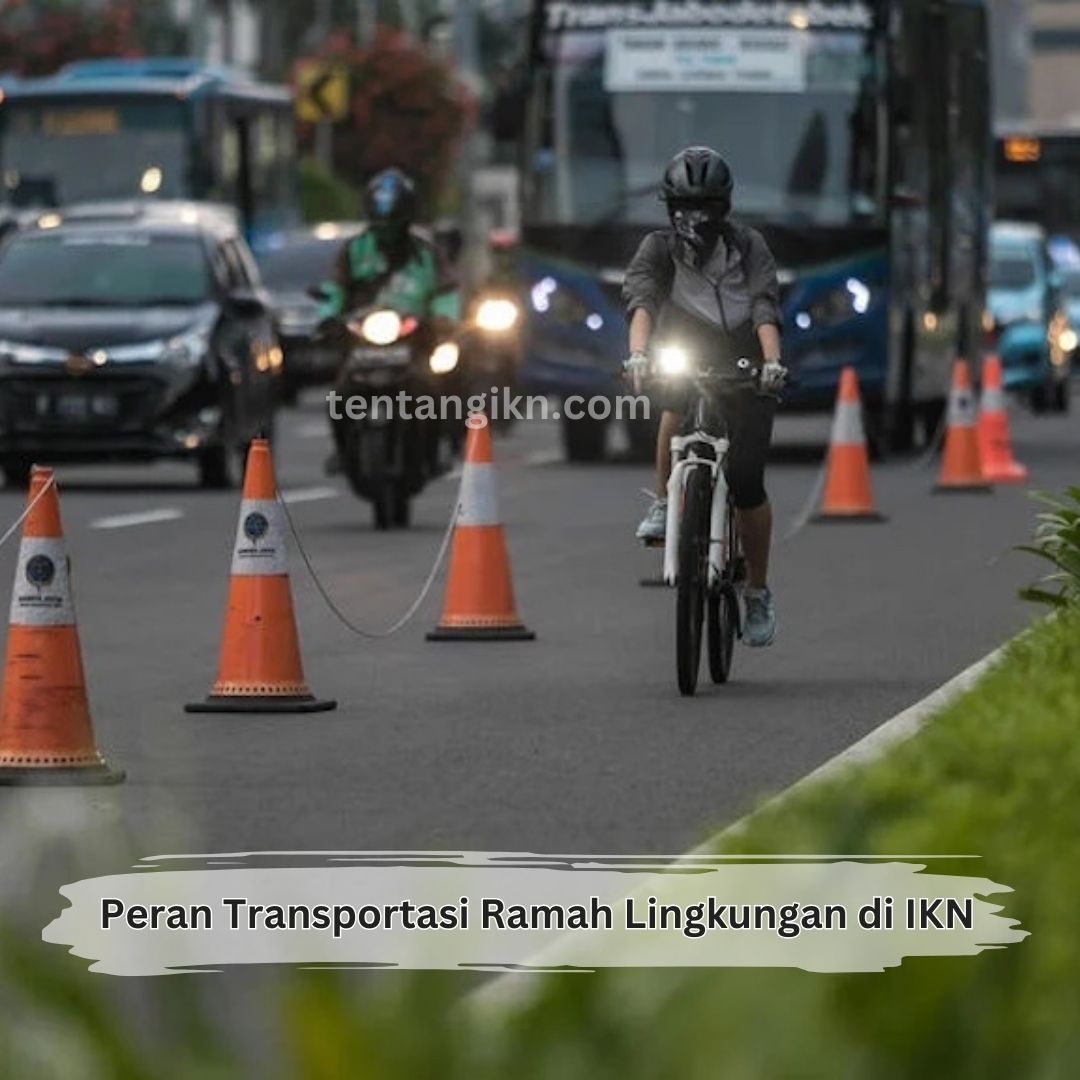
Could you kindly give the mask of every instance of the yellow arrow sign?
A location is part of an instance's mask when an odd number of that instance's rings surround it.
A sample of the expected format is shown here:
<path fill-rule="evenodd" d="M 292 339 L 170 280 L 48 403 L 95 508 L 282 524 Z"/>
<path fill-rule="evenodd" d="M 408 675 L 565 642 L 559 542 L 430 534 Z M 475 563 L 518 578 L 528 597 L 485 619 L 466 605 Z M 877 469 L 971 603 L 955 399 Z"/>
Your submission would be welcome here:
<path fill-rule="evenodd" d="M 349 114 L 349 84 L 348 71 L 343 65 L 319 60 L 299 61 L 295 68 L 296 108 L 297 117 L 302 121 L 308 122 L 341 121 Z"/>

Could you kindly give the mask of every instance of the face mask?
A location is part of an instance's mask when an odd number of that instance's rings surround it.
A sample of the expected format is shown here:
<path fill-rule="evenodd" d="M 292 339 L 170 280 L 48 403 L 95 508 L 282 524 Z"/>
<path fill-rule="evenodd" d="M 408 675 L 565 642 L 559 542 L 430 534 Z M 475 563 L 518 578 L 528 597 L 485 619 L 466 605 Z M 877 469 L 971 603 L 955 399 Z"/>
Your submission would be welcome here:
<path fill-rule="evenodd" d="M 691 209 L 679 208 L 672 211 L 671 219 L 677 235 L 699 254 L 707 253 L 714 247 L 719 237 L 724 214 L 717 208 L 695 208 Z"/>

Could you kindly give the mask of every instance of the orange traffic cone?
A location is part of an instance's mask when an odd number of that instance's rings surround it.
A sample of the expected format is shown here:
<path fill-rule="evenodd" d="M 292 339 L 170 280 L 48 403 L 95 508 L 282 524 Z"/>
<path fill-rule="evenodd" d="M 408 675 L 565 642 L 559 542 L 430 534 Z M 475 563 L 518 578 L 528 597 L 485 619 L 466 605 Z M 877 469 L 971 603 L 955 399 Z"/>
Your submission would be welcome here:
<path fill-rule="evenodd" d="M 123 779 L 124 772 L 110 768 L 96 747 L 86 691 L 79 639 L 70 585 L 70 567 L 62 531 L 58 498 L 52 469 L 34 467 L 31 476 L 28 513 L 23 528 L 10 611 L 0 728 L 0 784 L 113 784 Z"/>
<path fill-rule="evenodd" d="M 975 398 L 968 363 L 959 358 L 954 365 L 948 407 L 947 426 L 941 471 L 934 491 L 939 492 L 987 492 L 991 490 L 983 471 L 978 442 Z"/>
<path fill-rule="evenodd" d="M 270 449 L 266 439 L 254 439 L 249 450 L 235 547 L 217 678 L 206 701 L 184 706 L 188 713 L 303 713 L 335 709 L 336 701 L 317 700 L 307 686 L 303 671 L 286 561 L 284 516 L 277 499 Z"/>
<path fill-rule="evenodd" d="M 1022 483 L 1028 479 L 1028 470 L 1013 457 L 1002 375 L 1001 359 L 996 355 L 990 355 L 985 358 L 983 366 L 982 394 L 977 428 L 978 442 L 983 471 L 987 480 L 993 483 Z"/>
<path fill-rule="evenodd" d="M 874 509 L 871 489 L 869 461 L 862 421 L 862 411 L 857 377 L 854 368 L 847 366 L 842 370 L 832 429 L 826 471 L 826 481 L 821 508 L 814 520 L 821 522 L 851 521 L 878 522 L 886 519 Z"/>
<path fill-rule="evenodd" d="M 459 513 L 453 537 L 443 614 L 436 628 L 427 635 L 428 640 L 532 640 L 536 635 L 524 626 L 516 612 L 509 562 L 503 529 L 498 512 L 490 426 L 485 416 L 470 420 L 459 498 Z"/>

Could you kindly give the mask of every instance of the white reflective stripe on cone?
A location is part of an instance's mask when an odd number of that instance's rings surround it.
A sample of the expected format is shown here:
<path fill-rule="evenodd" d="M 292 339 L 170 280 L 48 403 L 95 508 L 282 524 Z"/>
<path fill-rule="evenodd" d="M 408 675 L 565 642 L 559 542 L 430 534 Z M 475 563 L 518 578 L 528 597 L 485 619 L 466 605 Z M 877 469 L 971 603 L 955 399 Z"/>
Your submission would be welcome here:
<path fill-rule="evenodd" d="M 501 525 L 498 509 L 494 465 L 490 463 L 467 463 L 463 470 L 459 499 L 460 508 L 457 525 L 476 526 Z"/>
<path fill-rule="evenodd" d="M 284 575 L 287 571 L 284 519 L 281 508 L 276 500 L 249 499 L 242 502 L 232 563 L 232 575 L 256 576 Z"/>
<path fill-rule="evenodd" d="M 983 390 L 982 402 L 981 406 L 984 413 L 989 413 L 1004 412 L 1006 408 L 1004 391 L 999 387 L 990 388 L 988 387 Z"/>
<path fill-rule="evenodd" d="M 71 596 L 68 559 L 64 541 L 59 538 L 31 538 L 21 540 L 9 616 L 10 625 L 33 626 L 66 626 L 75 624 L 75 614 Z"/>
<path fill-rule="evenodd" d="M 831 445 L 865 445 L 865 438 L 862 421 L 861 407 L 858 403 L 841 401 L 837 405 L 832 425 L 831 440 Z"/>
<path fill-rule="evenodd" d="M 958 427 L 972 427 L 976 421 L 976 414 L 974 394 L 970 389 L 953 390 L 949 400 L 948 419 L 949 426 Z"/>

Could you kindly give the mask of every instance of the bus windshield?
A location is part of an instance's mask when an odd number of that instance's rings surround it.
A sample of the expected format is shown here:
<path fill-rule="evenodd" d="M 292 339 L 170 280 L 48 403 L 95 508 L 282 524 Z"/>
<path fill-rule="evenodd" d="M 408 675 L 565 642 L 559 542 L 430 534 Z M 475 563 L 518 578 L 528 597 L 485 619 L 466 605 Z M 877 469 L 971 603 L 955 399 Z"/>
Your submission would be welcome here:
<path fill-rule="evenodd" d="M 15 205 L 63 205 L 77 202 L 136 197 L 142 195 L 172 198 L 189 196 L 189 141 L 183 106 L 173 98 L 116 99 L 84 97 L 33 102 L 12 101 L 4 108 L 0 160 L 7 199 Z"/>
<path fill-rule="evenodd" d="M 721 151 L 735 170 L 737 210 L 742 216 L 792 224 L 841 225 L 876 217 L 879 210 L 877 154 L 878 79 L 870 35 L 860 31 L 814 31 L 783 29 L 724 31 L 613 29 L 554 33 L 549 38 L 548 130 L 533 166 L 535 179 L 534 216 L 544 222 L 565 224 L 605 222 L 652 224 L 664 220 L 654 190 L 665 164 L 678 149 L 690 144 L 707 144 Z"/>

